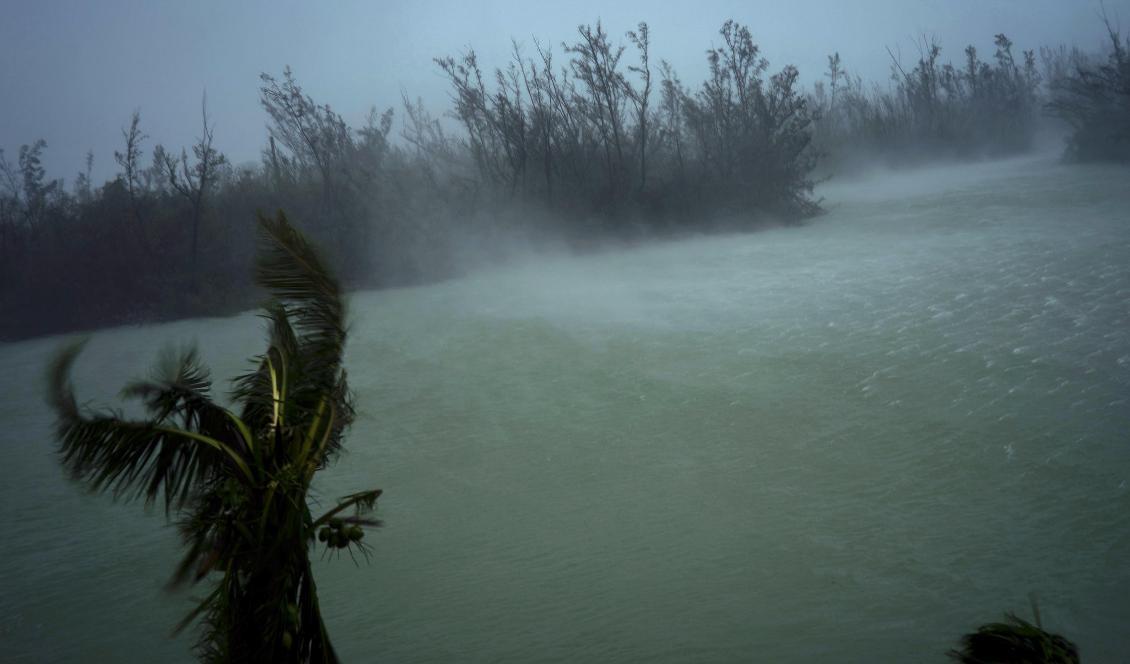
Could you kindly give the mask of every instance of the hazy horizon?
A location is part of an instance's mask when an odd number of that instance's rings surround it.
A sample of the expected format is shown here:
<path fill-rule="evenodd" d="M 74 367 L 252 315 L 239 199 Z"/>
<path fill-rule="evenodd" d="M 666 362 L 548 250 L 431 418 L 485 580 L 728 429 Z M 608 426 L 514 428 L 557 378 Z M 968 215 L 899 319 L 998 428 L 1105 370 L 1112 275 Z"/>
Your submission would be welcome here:
<path fill-rule="evenodd" d="M 915 38 L 932 34 L 943 44 L 943 59 L 960 60 L 963 47 L 972 42 L 985 57 L 991 56 L 993 34 L 1004 31 L 1020 50 L 1061 43 L 1094 50 L 1104 37 L 1100 2 L 902 2 L 875 0 L 848 4 L 814 1 L 778 5 L 723 2 L 678 6 L 631 2 L 609 5 L 585 0 L 568 6 L 495 1 L 471 7 L 451 2 L 426 2 L 411 6 L 350 2 L 327 10 L 317 5 L 201 2 L 181 5 L 116 1 L 100 3 L 54 2 L 20 4 L 0 27 L 0 38 L 24 58 L 0 63 L 8 99 L 0 129 L 0 147 L 13 162 L 20 145 L 46 139 L 45 166 L 49 175 L 72 182 L 88 150 L 94 151 L 93 180 L 99 184 L 118 170 L 113 158 L 132 110 L 141 111 L 146 155 L 158 142 L 177 151 L 198 136 L 200 95 L 206 90 L 217 146 L 235 165 L 257 161 L 266 139 L 266 117 L 258 102 L 259 75 L 292 68 L 300 84 L 320 103 L 328 103 L 352 124 L 358 124 L 371 107 L 400 109 L 401 94 L 422 99 L 432 114 L 443 115 L 449 108 L 448 85 L 431 58 L 473 47 L 488 70 L 508 59 L 511 36 L 531 49 L 535 39 L 556 49 L 558 64 L 565 64 L 560 42 L 573 39 L 576 25 L 601 21 L 615 40 L 644 20 L 652 27 L 654 56 L 671 62 L 685 82 L 695 85 L 705 74 L 704 49 L 718 41 L 717 30 L 727 17 L 749 24 L 773 70 L 795 63 L 807 87 L 823 73 L 828 53 L 839 51 L 847 68 L 871 81 L 884 82 L 890 67 L 885 45 L 913 60 Z M 1106 1 L 1105 10 L 1118 27 L 1130 19 L 1130 0 Z"/>
<path fill-rule="evenodd" d="M 13 477 L 0 491 L 7 536 L 0 545 L 0 638 L 13 661 L 488 661 L 807 662 L 996 661 L 1001 642 L 1026 662 L 1120 661 L 1130 649 L 1130 565 L 1130 239 L 1130 0 L 899 0 L 667 3 L 300 3 L 73 0 L 10 7 L 0 32 L 10 56 L 0 66 L 6 100 L 0 121 L 0 451 Z M 553 63 L 528 63 L 536 45 L 553 49 Z M 512 38 L 525 47 L 521 74 L 513 66 Z M 91 178 L 75 175 L 93 150 Z"/>

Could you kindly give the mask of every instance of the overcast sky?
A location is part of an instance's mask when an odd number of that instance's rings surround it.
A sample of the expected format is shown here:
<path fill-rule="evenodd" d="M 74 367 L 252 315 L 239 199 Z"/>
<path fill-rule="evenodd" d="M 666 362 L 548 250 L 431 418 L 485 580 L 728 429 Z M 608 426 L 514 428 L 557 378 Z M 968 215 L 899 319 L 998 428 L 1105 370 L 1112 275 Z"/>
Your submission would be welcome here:
<path fill-rule="evenodd" d="M 0 23 L 0 147 L 13 162 L 19 145 L 41 137 L 49 141 L 45 159 L 50 173 L 72 179 L 88 149 L 94 150 L 96 182 L 114 175 L 113 150 L 120 147 L 120 130 L 136 107 L 141 110 L 147 153 L 157 141 L 177 150 L 199 134 L 199 103 L 205 88 L 217 146 L 237 164 L 256 160 L 266 137 L 265 116 L 258 104 L 259 73 L 279 73 L 290 64 L 302 86 L 320 103 L 329 103 L 351 122 L 358 123 L 370 107 L 398 105 L 402 89 L 437 113 L 447 111 L 447 89 L 431 58 L 474 46 L 486 67 L 502 63 L 512 37 L 530 46 L 534 38 L 559 48 L 562 40 L 572 40 L 578 23 L 600 20 L 617 39 L 643 19 L 652 27 L 654 57 L 670 60 L 687 84 L 699 82 L 705 70 L 703 51 L 717 40 L 717 30 L 728 17 L 750 26 L 773 69 L 795 63 L 808 83 L 821 74 L 827 53 L 839 50 L 847 66 L 868 78 L 885 82 L 889 64 L 886 45 L 912 56 L 914 38 L 927 32 L 942 41 L 944 58 L 960 59 L 963 46 L 971 42 L 991 57 L 993 34 L 1005 31 L 1021 49 L 1065 42 L 1093 49 L 1104 36 L 1098 0 L 775 0 L 665 2 L 573 0 L 559 3 L 519 2 L 514 0 L 382 2 L 264 2 L 217 0 L 9 0 Z M 1105 0 L 1108 15 L 1130 25 L 1130 0 Z"/>

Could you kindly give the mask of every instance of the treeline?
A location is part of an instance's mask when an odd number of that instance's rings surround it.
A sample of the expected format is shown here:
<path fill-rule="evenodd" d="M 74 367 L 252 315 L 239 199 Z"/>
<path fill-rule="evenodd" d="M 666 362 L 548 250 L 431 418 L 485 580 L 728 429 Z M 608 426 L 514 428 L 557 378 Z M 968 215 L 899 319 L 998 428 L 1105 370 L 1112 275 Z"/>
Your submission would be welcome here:
<path fill-rule="evenodd" d="M 1124 40 L 1108 19 L 1104 18 L 1109 40 L 1106 58 L 1088 58 L 1075 51 L 1060 50 L 1046 52 L 1052 73 L 1049 85 L 1051 97 L 1048 107 L 1050 112 L 1065 122 L 1071 129 L 1067 147 L 1067 158 L 1081 161 L 1099 161 L 1130 162 L 1130 36 Z"/>
<path fill-rule="evenodd" d="M 120 173 L 100 187 L 92 187 L 89 172 L 92 155 L 69 189 L 61 179 L 47 178 L 42 164 L 44 141 L 21 147 L 14 163 L 0 155 L 0 336 L 7 338 L 130 322 L 232 312 L 255 305 L 256 294 L 249 289 L 248 263 L 254 249 L 256 212 L 286 209 L 327 253 L 350 286 L 387 286 L 443 276 L 452 267 L 443 260 L 452 238 L 433 227 L 446 193 L 426 177 L 430 169 L 421 156 L 390 141 L 392 112 L 373 113 L 365 127 L 351 128 L 330 106 L 317 103 L 303 92 L 288 69 L 279 80 L 264 74 L 259 98 L 268 116 L 269 139 L 259 165 L 235 167 L 213 144 L 212 123 L 203 105 L 199 139 L 190 148 L 174 151 L 159 144 L 150 147 L 138 112 L 122 132 L 122 148 L 114 154 Z"/>
<path fill-rule="evenodd" d="M 515 237 L 553 236 L 577 245 L 654 233 L 798 221 L 819 211 L 811 192 L 818 159 L 862 152 L 890 155 L 960 156 L 1014 153 L 1030 145 L 1046 87 L 1054 92 L 1051 108 L 1076 127 L 1076 145 L 1119 145 L 1094 127 L 1125 127 L 1127 54 L 1116 33 L 1110 63 L 1098 65 L 1073 53 L 1045 51 L 1044 88 L 1031 50 L 1014 57 L 1011 42 L 1000 34 L 991 62 L 967 48 L 964 67 L 941 63 L 938 44 L 925 43 L 918 63 L 905 69 L 896 57 L 892 87 L 867 89 L 833 54 L 824 82 L 802 91 L 795 66 L 772 69 L 748 28 L 727 20 L 705 58 L 705 80 L 692 87 L 651 51 L 651 32 L 644 22 L 617 39 L 600 24 L 579 26 L 575 38 L 556 49 L 536 42 L 525 52 L 515 42 L 510 63 L 486 72 L 473 50 L 435 59 L 451 86 L 453 132 L 418 101 L 402 98 L 399 112 L 373 109 L 362 126 L 352 128 L 335 109 L 306 95 L 291 71 L 261 77 L 259 95 L 269 134 L 258 165 L 236 167 L 214 145 L 211 119 L 202 101 L 199 136 L 192 146 L 177 150 L 151 144 L 137 112 L 123 129 L 116 177 L 98 187 L 91 180 L 92 154 L 70 185 L 45 175 L 43 140 L 22 147 L 11 161 L 0 151 L 0 337 L 7 338 L 138 321 L 230 312 L 256 304 L 246 267 L 254 249 L 254 212 L 284 209 L 325 252 L 349 287 L 383 287 L 443 278 L 459 272 L 471 261 L 505 253 Z M 1076 147 L 1072 153 L 1085 157 L 1093 148 Z"/>
<path fill-rule="evenodd" d="M 828 56 L 828 68 L 814 85 L 809 100 L 816 117 L 813 141 L 818 151 L 833 164 L 845 159 L 876 159 L 896 164 L 911 161 L 1009 156 L 1030 150 L 1039 131 L 1048 119 L 1060 121 L 1068 129 L 1065 157 L 1072 160 L 1130 161 L 1130 45 L 1104 16 L 1109 42 L 1104 55 L 1089 55 L 1077 48 L 1051 47 L 1015 52 L 1013 41 L 1003 34 L 995 35 L 992 59 L 983 60 L 974 46 L 966 46 L 960 63 L 943 62 L 941 44 L 925 38 L 918 46 L 918 59 L 907 65 L 893 52 L 890 86 L 866 85 L 860 76 L 851 73 L 837 52 Z"/>
<path fill-rule="evenodd" d="M 813 104 L 821 113 L 816 127 L 817 143 L 828 154 L 902 161 L 926 158 L 964 158 L 1015 154 L 1031 148 L 1044 101 L 1040 90 L 1041 76 L 1033 49 L 1014 54 L 1012 41 L 1002 33 L 994 36 L 995 52 L 989 61 L 982 60 L 975 46 L 966 46 L 963 61 L 958 65 L 941 60 L 942 46 L 930 39 L 919 44 L 919 57 L 914 65 L 905 64 L 892 52 L 892 85 L 887 88 L 867 87 L 859 76 L 851 75 L 837 53 L 829 56 L 825 80 L 814 85 Z"/>
<path fill-rule="evenodd" d="M 456 117 L 465 132 L 473 178 L 486 196 L 532 200 L 550 209 L 582 217 L 596 217 L 606 224 L 642 224 L 698 222 L 717 214 L 773 213 L 784 219 L 802 218 L 815 212 L 811 176 L 816 154 L 810 148 L 813 118 L 806 95 L 799 89 L 797 69 L 790 65 L 773 74 L 748 28 L 727 20 L 720 31 L 721 45 L 707 50 L 707 79 L 696 89 L 687 88 L 667 62 L 653 60 L 647 23 L 625 34 L 632 48 L 614 44 L 601 25 L 579 27 L 577 41 L 563 44 L 567 65 L 556 69 L 552 50 L 535 43 L 534 57 L 526 57 L 515 43 L 512 62 L 486 77 L 473 50 L 436 60 L 452 85 Z"/>
<path fill-rule="evenodd" d="M 418 102 L 403 98 L 399 135 L 393 137 L 394 111 L 372 111 L 363 127 L 351 127 L 338 112 L 306 95 L 290 70 L 261 77 L 260 100 L 268 118 L 268 141 L 258 165 L 237 168 L 214 146 L 212 122 L 202 102 L 199 140 L 184 150 L 150 147 L 138 112 L 123 130 L 117 176 L 99 188 L 90 181 L 90 165 L 67 186 L 45 176 L 42 141 L 22 147 L 14 163 L 0 155 L 0 336 L 5 338 L 128 322 L 234 311 L 254 304 L 245 265 L 253 251 L 255 211 L 283 208 L 329 255 L 347 285 L 377 287 L 441 278 L 459 271 L 468 245 L 483 257 L 504 249 L 509 237 L 537 228 L 578 244 L 679 228 L 701 228 L 720 218 L 747 226 L 767 219 L 794 221 L 817 212 L 810 175 L 816 159 L 810 145 L 813 118 L 791 65 L 773 74 L 748 29 L 730 21 L 721 30 L 723 45 L 707 52 L 708 79 L 694 91 L 683 85 L 669 66 L 652 58 L 648 25 L 626 34 L 632 55 L 599 25 L 579 27 L 576 42 L 563 44 L 563 66 L 555 67 L 553 50 L 538 45 L 529 58 L 515 48 L 514 62 L 487 76 L 472 51 L 435 60 L 452 84 L 453 116 L 464 131 L 455 137 Z"/>

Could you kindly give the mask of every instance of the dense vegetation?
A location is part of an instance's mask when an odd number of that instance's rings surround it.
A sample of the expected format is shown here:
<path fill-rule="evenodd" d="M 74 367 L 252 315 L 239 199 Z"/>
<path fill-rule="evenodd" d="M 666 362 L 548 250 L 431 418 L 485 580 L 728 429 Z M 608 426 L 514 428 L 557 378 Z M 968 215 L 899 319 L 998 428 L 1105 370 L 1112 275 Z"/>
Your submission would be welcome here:
<path fill-rule="evenodd" d="M 1023 51 L 1019 58 L 1013 53 L 1013 42 L 1002 33 L 993 38 L 996 49 L 992 61 L 983 61 L 972 44 L 964 49 L 964 61 L 959 65 L 941 62 L 942 46 L 933 40 L 920 43 L 918 61 L 909 69 L 892 53 L 892 87 L 867 89 L 860 78 L 849 74 L 837 53 L 828 57 L 827 81 L 816 84 L 813 102 L 821 110 L 816 139 L 825 152 L 838 156 L 904 161 L 911 159 L 998 156 L 1020 153 L 1031 147 L 1040 113 L 1040 77 L 1034 50 Z"/>
<path fill-rule="evenodd" d="M 266 352 L 256 358 L 255 369 L 235 380 L 232 398 L 241 407 L 238 414 L 213 402 L 210 375 L 192 350 L 164 358 L 154 379 L 128 384 L 123 394 L 143 401 L 149 417 L 132 421 L 113 411 L 93 412 L 79 405 L 67 376 L 82 344 L 69 346 L 59 354 L 50 372 L 50 402 L 55 411 L 62 463 L 76 479 L 123 498 L 144 497 L 147 503 L 162 501 L 167 511 L 177 514 L 186 552 L 173 577 L 176 584 L 216 579 L 216 584 L 181 626 L 200 620 L 198 652 L 202 660 L 221 662 L 336 662 L 336 657 L 323 623 L 309 557 L 310 549 L 322 542 L 328 551 L 366 554 L 363 526 L 379 525 L 367 516 L 381 492 L 372 490 L 347 495 L 321 517 L 313 518 L 309 508 L 312 481 L 337 455 L 354 414 L 342 362 L 345 339 L 345 310 L 340 287 L 316 254 L 280 213 L 276 219 L 260 219 L 265 242 L 257 266 L 257 281 L 274 296 L 264 309 L 270 338 Z"/>
<path fill-rule="evenodd" d="M 495 72 L 493 89 L 488 88 L 474 51 L 436 60 L 454 88 L 455 116 L 464 127 L 474 180 L 488 197 L 517 197 L 578 218 L 596 217 L 605 225 L 699 222 L 720 213 L 774 213 L 791 220 L 817 210 L 810 196 L 815 155 L 810 149 L 812 114 L 798 84 L 797 68 L 788 65 L 773 75 L 748 29 L 728 20 L 720 31 L 723 45 L 707 50 L 708 77 L 696 91 L 686 88 L 668 64 L 653 65 L 648 25 L 627 33 L 636 60 L 624 67 L 625 46 L 614 46 L 601 25 L 580 27 L 578 41 L 564 45 L 569 67 L 555 71 L 552 51 L 536 45 L 536 59 L 525 59 L 516 45 L 511 64 Z"/>
<path fill-rule="evenodd" d="M 291 71 L 261 77 L 259 96 L 268 120 L 268 137 L 259 165 L 234 167 L 214 143 L 211 119 L 203 102 L 199 138 L 190 148 L 177 150 L 151 144 L 137 112 L 123 129 L 117 176 L 99 187 L 91 181 L 92 154 L 70 185 L 46 176 L 43 140 L 22 146 L 12 160 L 0 152 L 0 338 L 240 310 L 255 303 L 244 269 L 255 245 L 251 220 L 257 211 L 287 209 L 310 239 L 326 251 L 347 287 L 384 287 L 444 278 L 540 237 L 582 246 L 642 235 L 798 221 L 819 211 L 811 192 L 819 158 L 834 172 L 836 164 L 857 156 L 893 161 L 1011 154 L 1030 146 L 1047 89 L 1053 90 L 1052 109 L 1075 129 L 1071 153 L 1081 158 L 1126 155 L 1128 57 L 1116 34 L 1109 64 L 1099 66 L 1076 54 L 1044 50 L 1044 76 L 1039 75 L 1032 50 L 1015 55 L 1011 40 L 998 34 L 993 58 L 986 62 L 969 46 L 962 65 L 942 64 L 940 45 L 924 41 L 916 64 L 906 66 L 892 53 L 892 85 L 869 89 L 832 54 L 824 80 L 804 92 L 794 66 L 772 69 L 748 28 L 728 20 L 706 55 L 704 81 L 692 87 L 651 51 L 651 32 L 645 23 L 617 39 L 600 24 L 580 26 L 573 40 L 555 49 L 536 42 L 527 53 L 515 43 L 511 62 L 487 73 L 473 50 L 435 60 L 451 87 L 450 124 L 405 96 L 399 112 L 373 109 L 362 127 L 350 127 L 338 112 L 306 95 Z"/>
<path fill-rule="evenodd" d="M 1068 158 L 1076 160 L 1130 162 L 1130 52 L 1130 37 L 1124 41 L 1108 20 L 1106 24 L 1110 43 L 1106 62 L 1092 61 L 1078 55 L 1065 59 L 1051 83 L 1052 98 L 1049 105 L 1050 111 L 1068 124 L 1071 129 L 1067 152 Z"/>

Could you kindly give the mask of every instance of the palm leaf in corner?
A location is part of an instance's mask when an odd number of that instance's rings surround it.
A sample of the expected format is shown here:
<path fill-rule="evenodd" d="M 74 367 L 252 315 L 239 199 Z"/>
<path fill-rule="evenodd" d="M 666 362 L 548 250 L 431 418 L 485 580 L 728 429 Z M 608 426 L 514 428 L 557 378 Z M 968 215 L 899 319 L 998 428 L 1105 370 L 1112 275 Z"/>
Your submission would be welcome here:
<path fill-rule="evenodd" d="M 1033 599 L 1033 607 L 1036 623 L 1033 624 L 1009 612 L 1004 622 L 989 623 L 962 637 L 960 650 L 949 650 L 949 657 L 964 664 L 1079 664 L 1079 655 L 1075 644 L 1061 636 L 1043 630 L 1038 609 Z"/>

